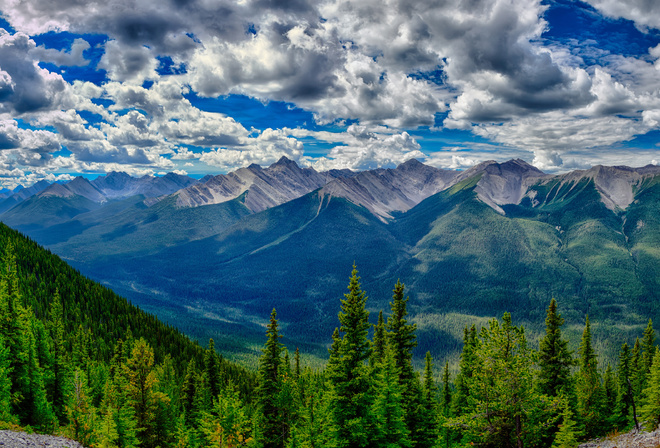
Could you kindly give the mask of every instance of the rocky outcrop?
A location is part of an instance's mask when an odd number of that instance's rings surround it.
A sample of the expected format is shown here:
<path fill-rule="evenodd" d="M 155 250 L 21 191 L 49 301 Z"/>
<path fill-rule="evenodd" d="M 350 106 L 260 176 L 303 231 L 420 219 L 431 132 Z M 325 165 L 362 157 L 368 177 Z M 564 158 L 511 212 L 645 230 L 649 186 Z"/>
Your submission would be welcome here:
<path fill-rule="evenodd" d="M 41 448 L 45 447 L 50 448 L 86 448 L 77 442 L 66 438 L 47 435 L 34 434 L 30 434 L 23 432 L 18 432 L 3 430 L 0 433 L 0 447 L 15 448 L 28 448 L 37 447 Z"/>
<path fill-rule="evenodd" d="M 648 432 L 634 430 L 629 432 L 599 439 L 592 440 L 583 444 L 579 445 L 579 448 L 657 448 L 660 444 L 660 430 Z"/>

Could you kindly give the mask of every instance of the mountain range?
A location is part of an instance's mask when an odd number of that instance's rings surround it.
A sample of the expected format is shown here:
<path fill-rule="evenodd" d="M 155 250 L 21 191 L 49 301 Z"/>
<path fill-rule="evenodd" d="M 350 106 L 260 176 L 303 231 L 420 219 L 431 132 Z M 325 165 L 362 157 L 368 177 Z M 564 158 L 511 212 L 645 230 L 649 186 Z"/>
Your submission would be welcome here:
<path fill-rule="evenodd" d="M 577 335 L 589 313 L 598 342 L 611 346 L 639 332 L 650 316 L 657 319 L 660 294 L 660 230 L 658 218 L 660 167 L 598 167 L 549 176 L 521 160 L 485 162 L 464 171 L 441 170 L 411 159 L 394 169 L 317 172 L 284 158 L 267 168 L 254 165 L 223 175 L 195 179 L 170 173 L 163 177 L 133 178 L 123 173 L 111 173 L 91 181 L 79 177 L 68 183 L 50 185 L 19 201 L 0 215 L 1 220 L 43 244 L 89 276 L 104 283 L 193 336 L 220 340 L 228 351 L 247 352 L 263 333 L 263 326 L 272 308 L 276 306 L 285 334 L 296 344 L 320 351 L 329 341 L 353 262 L 357 263 L 372 311 L 386 309 L 397 278 L 406 284 L 412 320 L 418 323 L 419 352 L 429 349 L 451 352 L 460 347 L 463 324 L 509 311 L 522 322 L 541 322 L 550 297 L 555 297 L 567 322 L 567 333 Z"/>

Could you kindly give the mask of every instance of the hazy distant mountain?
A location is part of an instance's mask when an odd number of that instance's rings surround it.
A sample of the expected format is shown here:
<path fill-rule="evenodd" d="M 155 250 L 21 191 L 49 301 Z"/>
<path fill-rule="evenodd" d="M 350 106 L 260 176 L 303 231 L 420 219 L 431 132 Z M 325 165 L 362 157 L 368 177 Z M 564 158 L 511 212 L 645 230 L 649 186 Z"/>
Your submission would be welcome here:
<path fill-rule="evenodd" d="M 4 200 L 0 201 L 0 214 L 10 209 L 19 203 L 42 191 L 50 185 L 50 182 L 42 180 L 26 188 L 19 188 L 10 193 L 8 193 Z"/>
<path fill-rule="evenodd" d="M 196 183 L 196 179 L 174 173 L 169 173 L 164 176 L 160 177 L 145 176 L 140 178 L 136 178 L 122 172 L 112 172 L 104 176 L 99 177 L 91 182 L 103 195 L 107 199 L 127 198 L 131 196 L 142 195 L 148 198 L 161 196 L 171 194 Z"/>

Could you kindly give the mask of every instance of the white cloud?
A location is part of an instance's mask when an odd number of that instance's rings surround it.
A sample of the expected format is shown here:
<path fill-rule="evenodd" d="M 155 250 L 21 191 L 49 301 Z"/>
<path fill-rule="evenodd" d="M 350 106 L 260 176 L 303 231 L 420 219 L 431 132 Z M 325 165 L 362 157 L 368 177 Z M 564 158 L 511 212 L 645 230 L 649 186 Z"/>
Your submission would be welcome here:
<path fill-rule="evenodd" d="M 84 66 L 89 64 L 89 60 L 86 60 L 83 55 L 83 51 L 90 49 L 90 44 L 85 40 L 81 38 L 76 38 L 72 44 L 70 51 L 60 51 L 52 48 L 48 49 L 43 46 L 38 46 L 30 51 L 30 56 L 41 61 L 54 63 L 59 66 Z"/>
<path fill-rule="evenodd" d="M 660 28 L 660 3 L 653 0 L 584 0 L 593 6 L 607 16 L 615 19 L 624 18 L 633 21 L 637 27 L 643 31 Z"/>

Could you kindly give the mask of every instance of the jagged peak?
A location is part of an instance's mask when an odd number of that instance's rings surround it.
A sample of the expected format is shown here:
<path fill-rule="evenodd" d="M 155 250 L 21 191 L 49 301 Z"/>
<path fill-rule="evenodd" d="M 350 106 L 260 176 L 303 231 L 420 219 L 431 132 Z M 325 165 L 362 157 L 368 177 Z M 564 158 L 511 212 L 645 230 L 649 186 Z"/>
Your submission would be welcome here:
<path fill-rule="evenodd" d="M 415 168 L 428 166 L 426 165 L 415 158 L 411 158 L 400 164 L 399 164 L 397 168 Z"/>
<path fill-rule="evenodd" d="M 299 167 L 297 163 L 291 159 L 285 156 L 282 156 L 279 160 L 270 166 L 270 168 L 279 166 L 294 167 L 294 165 L 297 169 Z"/>
<path fill-rule="evenodd" d="M 248 170 L 255 171 L 261 171 L 262 169 L 263 168 L 259 165 L 255 163 L 251 163 L 247 168 Z"/>

